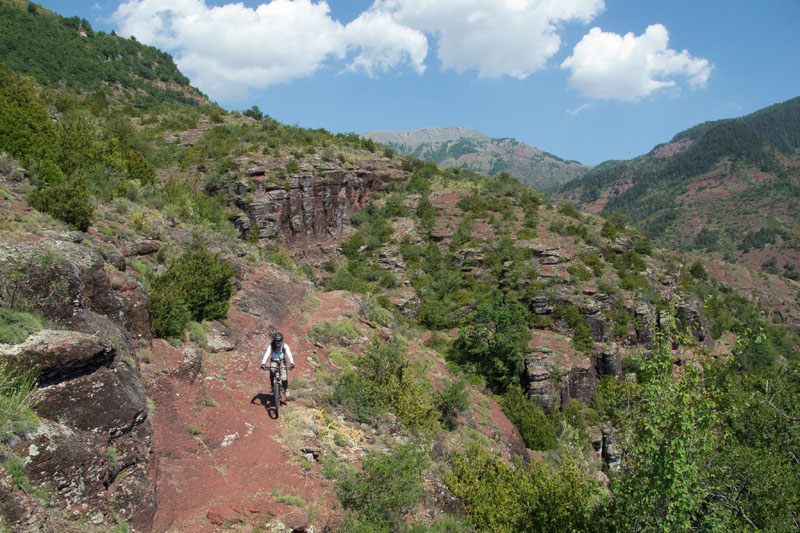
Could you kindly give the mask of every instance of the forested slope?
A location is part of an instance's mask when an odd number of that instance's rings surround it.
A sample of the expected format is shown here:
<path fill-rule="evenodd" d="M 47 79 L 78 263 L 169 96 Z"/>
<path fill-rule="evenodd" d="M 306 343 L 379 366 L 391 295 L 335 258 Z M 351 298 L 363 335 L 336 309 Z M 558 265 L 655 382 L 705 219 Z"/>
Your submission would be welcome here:
<path fill-rule="evenodd" d="M 661 243 L 686 251 L 701 250 L 730 261 L 740 260 L 751 267 L 797 279 L 800 266 L 800 245 L 796 214 L 800 205 L 800 166 L 797 151 L 800 146 L 800 97 L 759 111 L 740 119 L 704 123 L 676 135 L 669 144 L 657 146 L 651 153 L 629 161 L 602 165 L 582 178 L 564 186 L 559 196 L 594 211 L 625 216 Z"/>

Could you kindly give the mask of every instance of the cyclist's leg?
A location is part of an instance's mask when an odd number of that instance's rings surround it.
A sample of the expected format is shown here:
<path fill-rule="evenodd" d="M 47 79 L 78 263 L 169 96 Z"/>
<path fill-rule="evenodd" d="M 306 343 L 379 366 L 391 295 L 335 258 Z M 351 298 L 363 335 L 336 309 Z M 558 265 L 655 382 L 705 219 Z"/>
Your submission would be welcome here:
<path fill-rule="evenodd" d="M 274 393 L 273 386 L 273 377 L 275 373 L 279 371 L 279 366 L 280 366 L 279 362 L 275 361 L 270 361 L 270 367 L 269 365 L 270 375 L 270 394 Z"/>
<path fill-rule="evenodd" d="M 284 397 L 288 399 L 289 398 L 288 383 L 288 377 L 287 364 L 285 360 L 280 361 L 280 369 L 281 375 L 282 385 L 284 392 Z"/>

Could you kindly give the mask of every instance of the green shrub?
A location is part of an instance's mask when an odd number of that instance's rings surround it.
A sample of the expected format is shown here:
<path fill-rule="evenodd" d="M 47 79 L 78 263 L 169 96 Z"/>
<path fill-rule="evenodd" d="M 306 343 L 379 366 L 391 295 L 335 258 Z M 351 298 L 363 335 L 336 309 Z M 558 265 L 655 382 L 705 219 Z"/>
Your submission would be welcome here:
<path fill-rule="evenodd" d="M 402 347 L 395 343 L 382 345 L 376 342 L 362 355 L 355 360 L 356 371 L 345 372 L 337 382 L 331 399 L 333 403 L 342 407 L 352 416 L 360 421 L 368 421 L 390 411 L 408 427 L 424 431 L 430 431 L 438 427 L 438 416 L 430 386 L 419 371 L 406 357 Z"/>
<path fill-rule="evenodd" d="M 525 308 L 514 298 L 504 295 L 497 289 L 490 297 L 480 301 L 475 311 L 467 317 L 467 327 L 461 330 L 458 338 L 454 341 L 449 357 L 456 362 L 468 368 L 471 372 L 479 374 L 496 390 L 503 391 L 509 386 L 516 384 L 524 361 L 524 348 L 530 336 L 526 326 L 528 314 Z"/>
<path fill-rule="evenodd" d="M 587 268 L 580 264 L 574 263 L 568 267 L 568 271 L 575 280 L 582 281 L 587 281 L 592 278 L 592 274 Z"/>
<path fill-rule="evenodd" d="M 42 326 L 41 321 L 36 317 L 24 312 L 20 312 L 4 307 L 0 307 L 0 344 L 17 344 L 23 342 L 30 335 L 40 330 Z"/>
<path fill-rule="evenodd" d="M 324 478 L 329 480 L 338 477 L 340 463 L 336 457 L 332 455 L 323 455 L 319 460 L 322 465 L 322 474 Z"/>
<path fill-rule="evenodd" d="M 566 203 L 562 203 L 558 205 L 558 211 L 562 214 L 574 218 L 579 221 L 583 220 L 580 213 L 572 204 Z"/>
<path fill-rule="evenodd" d="M 309 338 L 313 341 L 318 342 L 324 345 L 330 344 L 334 344 L 342 346 L 347 346 L 361 337 L 362 333 L 352 320 L 345 319 L 336 322 L 324 320 L 315 324 L 309 333 Z"/>
<path fill-rule="evenodd" d="M 291 175 L 300 173 L 301 168 L 297 160 L 295 159 L 290 159 L 286 166 L 287 173 Z"/>
<path fill-rule="evenodd" d="M 488 531 L 504 533 L 527 532 L 570 532 L 575 533 L 597 531 L 595 514 L 602 497 L 597 483 L 587 476 L 580 464 L 567 455 L 562 457 L 557 467 L 552 469 L 540 461 L 533 461 L 528 466 L 517 465 L 514 469 L 501 460 L 493 458 L 488 451 L 473 442 L 465 453 L 455 454 L 450 457 L 451 472 L 445 476 L 445 482 L 450 489 L 464 504 L 466 512 L 477 531 Z"/>
<path fill-rule="evenodd" d="M 155 337 L 174 339 L 182 337 L 185 328 L 192 318 L 186 302 L 173 296 L 167 287 L 159 288 L 155 286 L 149 295 L 148 308 L 152 332 Z"/>
<path fill-rule="evenodd" d="M 31 79 L 19 76 L 4 64 L 0 62 L 0 152 L 5 152 L 22 160 L 23 164 L 28 165 L 52 157 L 56 143 L 56 130 L 47 110 L 45 101 L 38 94 L 38 90 Z"/>
<path fill-rule="evenodd" d="M 331 396 L 331 401 L 334 405 L 338 405 L 357 421 L 364 422 L 377 418 L 388 410 L 388 406 L 377 392 L 369 386 L 369 380 L 355 371 L 346 371 L 337 381 Z"/>
<path fill-rule="evenodd" d="M 527 447 L 536 450 L 548 450 L 554 447 L 556 443 L 555 436 L 555 429 L 550 421 L 538 405 L 531 401 L 518 386 L 510 387 L 501 398 L 499 402 L 507 417 L 514 425 L 520 433 Z"/>
<path fill-rule="evenodd" d="M 578 307 L 573 305 L 568 307 L 565 314 L 565 318 L 574 331 L 572 340 L 574 345 L 578 350 L 587 352 L 592 350 L 594 346 L 594 342 L 590 326 L 587 319 L 580 311 Z"/>
<path fill-rule="evenodd" d="M 41 175 L 37 178 L 37 185 L 28 196 L 29 203 L 40 212 L 47 213 L 64 222 L 70 226 L 81 231 L 86 231 L 91 223 L 94 209 L 89 199 L 89 194 L 84 180 L 81 176 L 65 177 L 54 165 L 50 170 L 44 170 L 45 174 Z M 45 162 L 46 169 L 49 162 Z"/>
<path fill-rule="evenodd" d="M 689 272 L 695 279 L 703 281 L 708 279 L 708 275 L 702 263 L 698 259 L 689 267 Z"/>
<path fill-rule="evenodd" d="M 424 490 L 422 485 L 424 471 L 428 465 L 426 452 L 414 443 L 393 446 L 388 453 L 381 455 L 369 454 L 364 458 L 362 471 L 348 470 L 337 483 L 337 491 L 342 506 L 351 516 L 345 521 L 351 524 L 344 529 L 391 531 L 400 530 L 404 524 L 404 515 L 415 507 Z M 369 526 L 372 529 L 361 529 Z"/>
<path fill-rule="evenodd" d="M 203 246 L 193 245 L 160 276 L 153 281 L 149 296 L 148 308 L 151 320 L 151 329 L 155 336 L 165 338 L 179 337 L 190 320 L 198 321 L 218 319 L 226 317 L 230 299 L 235 291 L 233 280 L 234 270 L 230 264 L 213 255 Z"/>
<path fill-rule="evenodd" d="M 468 395 L 466 388 L 466 383 L 462 380 L 458 380 L 450 383 L 438 396 L 436 400 L 436 406 L 440 414 L 440 420 L 442 424 L 446 429 L 450 430 L 455 429 L 458 413 L 465 411 L 469 408 Z"/>
<path fill-rule="evenodd" d="M 203 325 L 197 322 L 192 321 L 187 324 L 189 332 L 189 337 L 191 341 L 204 345 L 208 343 L 208 338 L 205 329 Z"/>

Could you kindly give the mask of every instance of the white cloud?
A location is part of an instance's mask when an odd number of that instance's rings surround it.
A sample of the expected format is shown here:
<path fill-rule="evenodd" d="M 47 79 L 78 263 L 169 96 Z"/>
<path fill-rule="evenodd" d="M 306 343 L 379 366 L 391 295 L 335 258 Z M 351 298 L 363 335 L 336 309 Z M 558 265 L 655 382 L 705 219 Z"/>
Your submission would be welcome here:
<path fill-rule="evenodd" d="M 243 100 L 250 88 L 259 88 L 308 76 L 335 61 L 344 60 L 349 71 L 363 71 L 372 76 L 408 66 L 420 75 L 424 71 L 430 36 L 438 42 L 437 53 L 444 67 L 460 72 L 475 69 L 480 77 L 493 78 L 507 75 L 522 79 L 542 68 L 561 46 L 560 24 L 570 21 L 588 22 L 604 9 L 604 0 L 378 0 L 351 23 L 344 25 L 332 18 L 327 1 L 297 0 L 273 0 L 252 9 L 239 2 L 210 8 L 204 0 L 126 0 L 112 15 L 121 36 L 135 35 L 138 40 L 172 52 L 178 65 L 197 86 L 214 98 Z"/>
<path fill-rule="evenodd" d="M 566 113 L 571 116 L 576 116 L 585 111 L 594 107 L 593 102 L 587 102 L 576 108 L 567 109 Z"/>
<path fill-rule="evenodd" d="M 630 33 L 623 36 L 613 33 L 603 32 L 599 27 L 592 28 L 575 47 L 572 55 L 562 62 L 561 67 L 570 70 L 569 83 L 585 96 L 597 99 L 616 99 L 630 101 L 649 95 L 660 89 L 678 86 L 675 78 L 686 77 L 691 87 L 704 87 L 713 67 L 707 59 L 692 57 L 686 49 L 679 53 L 668 48 L 669 35 L 667 29 L 660 24 L 648 26 L 643 35 L 637 37 Z"/>
<path fill-rule="evenodd" d="M 558 32 L 560 23 L 571 21 L 588 22 L 604 9 L 604 0 L 376 0 L 370 10 L 389 14 L 400 23 L 438 37 L 438 56 L 445 68 L 451 68 L 460 73 L 470 69 L 476 69 L 480 77 L 495 78 L 506 75 L 522 79 L 543 68 L 548 60 L 562 46 Z"/>
<path fill-rule="evenodd" d="M 174 52 L 179 68 L 190 76 L 194 84 L 214 98 L 243 99 L 249 88 L 264 87 L 311 75 L 331 57 L 343 57 L 347 48 L 344 38 L 344 27 L 330 17 L 327 3 L 312 4 L 310 0 L 275 0 L 252 9 L 238 3 L 209 8 L 203 0 L 130 0 L 119 6 L 113 15 L 122 35 L 135 35 L 139 40 Z"/>
<path fill-rule="evenodd" d="M 322 68 L 334 66 L 375 76 L 407 67 L 422 75 L 431 40 L 436 46 L 436 53 L 443 66 L 457 72 L 474 71 L 482 78 L 512 77 L 522 79 L 545 67 L 549 59 L 560 49 L 562 25 L 572 21 L 588 23 L 606 8 L 603 0 L 377 0 L 347 26 L 332 18 L 327 1 L 301 0 L 273 0 L 251 9 L 240 2 L 209 7 L 205 0 L 126 0 L 112 15 L 122 35 L 135 35 L 138 40 L 172 52 L 180 69 L 215 100 L 245 100 L 249 90 L 309 77 Z M 704 86 L 712 68 L 707 60 L 668 48 L 668 34 L 664 25 L 650 25 L 642 36 L 613 34 L 594 28 L 582 39 L 560 67 L 568 70 L 571 85 L 590 98 L 634 100 L 663 88 L 676 86 L 678 77 L 685 77 L 691 86 Z"/>
<path fill-rule="evenodd" d="M 424 59 L 427 55 L 428 47 L 427 39 L 423 33 L 410 27 L 400 24 L 388 13 L 375 10 L 368 10 L 346 26 L 345 31 L 346 40 L 349 46 L 361 51 L 350 63 L 349 70 L 363 70 L 372 77 L 378 72 L 384 72 L 408 62 L 419 75 L 425 71 Z"/>

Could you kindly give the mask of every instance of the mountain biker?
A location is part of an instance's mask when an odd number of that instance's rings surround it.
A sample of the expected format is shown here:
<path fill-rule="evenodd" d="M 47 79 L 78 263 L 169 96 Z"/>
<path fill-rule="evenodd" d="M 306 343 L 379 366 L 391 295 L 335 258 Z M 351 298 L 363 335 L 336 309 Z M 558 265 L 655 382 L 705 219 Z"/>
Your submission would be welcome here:
<path fill-rule="evenodd" d="M 275 332 L 272 336 L 272 341 L 268 347 L 261 361 L 261 370 L 267 370 L 266 362 L 269 358 L 270 381 L 271 387 L 270 394 L 275 393 L 272 389 L 272 377 L 279 369 L 285 398 L 289 398 L 287 367 L 287 360 L 289 371 L 295 368 L 292 354 L 288 344 L 284 343 L 284 338 L 281 332 Z"/>

